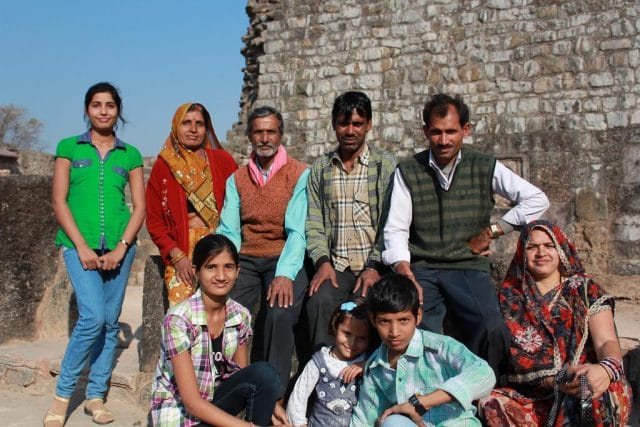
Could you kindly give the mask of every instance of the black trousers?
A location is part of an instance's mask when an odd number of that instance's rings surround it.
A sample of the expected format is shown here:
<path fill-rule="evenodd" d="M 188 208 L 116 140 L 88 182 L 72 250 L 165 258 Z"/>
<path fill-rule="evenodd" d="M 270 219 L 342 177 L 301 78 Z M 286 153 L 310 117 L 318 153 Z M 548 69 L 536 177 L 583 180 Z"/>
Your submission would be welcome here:
<path fill-rule="evenodd" d="M 503 370 L 510 342 L 510 333 L 504 322 L 499 308 L 495 289 L 491 282 L 489 273 L 477 270 L 449 270 L 412 267 L 413 272 L 423 291 L 423 317 L 419 328 L 442 334 L 444 318 L 448 311 L 453 324 L 454 336 L 464 344 L 474 353 L 488 362 L 499 380 Z"/>
<path fill-rule="evenodd" d="M 240 255 L 240 274 L 229 296 L 246 307 L 255 314 L 254 331 L 251 353 L 251 361 L 266 361 L 275 367 L 280 377 L 282 385 L 281 396 L 282 396 L 289 380 L 291 369 L 291 361 L 294 350 L 294 328 L 298 322 L 308 283 L 306 271 L 302 268 L 293 283 L 293 305 L 288 307 L 269 306 L 266 296 L 269 286 L 274 279 L 278 257 L 266 258 L 257 258 Z"/>
<path fill-rule="evenodd" d="M 307 299 L 305 308 L 310 340 L 313 349 L 317 349 L 321 345 L 332 345 L 334 342 L 334 337 L 329 334 L 329 324 L 332 315 L 336 307 L 350 296 L 355 286 L 356 277 L 349 268 L 343 272 L 336 271 L 336 276 L 339 287 L 334 289 L 329 280 L 325 281 L 318 289 L 316 293 Z"/>

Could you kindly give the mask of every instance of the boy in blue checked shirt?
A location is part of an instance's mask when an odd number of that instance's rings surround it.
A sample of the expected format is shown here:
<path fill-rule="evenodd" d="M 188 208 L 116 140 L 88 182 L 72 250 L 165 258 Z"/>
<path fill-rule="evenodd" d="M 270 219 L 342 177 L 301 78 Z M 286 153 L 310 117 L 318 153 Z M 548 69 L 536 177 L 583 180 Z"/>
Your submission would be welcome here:
<path fill-rule="evenodd" d="M 383 344 L 370 356 L 365 369 L 358 402 L 354 408 L 350 426 L 357 427 L 379 425 L 384 427 L 401 426 L 481 426 L 480 421 L 475 416 L 473 401 L 489 393 L 495 384 L 494 372 L 485 361 L 476 356 L 462 344 L 452 338 L 416 328 L 422 317 L 417 289 L 412 281 L 400 274 L 391 274 L 384 277 L 370 289 L 366 300 L 370 320 L 378 331 Z"/>

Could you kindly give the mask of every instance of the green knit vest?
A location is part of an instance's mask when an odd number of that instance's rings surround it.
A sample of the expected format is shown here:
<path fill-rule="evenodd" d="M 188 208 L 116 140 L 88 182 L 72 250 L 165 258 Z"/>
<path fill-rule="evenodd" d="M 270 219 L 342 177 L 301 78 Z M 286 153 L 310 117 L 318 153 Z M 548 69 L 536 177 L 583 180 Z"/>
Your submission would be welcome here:
<path fill-rule="evenodd" d="M 440 185 L 435 172 L 429 165 L 429 152 L 426 150 L 400 162 L 399 169 L 411 195 L 412 201 L 412 221 L 410 229 L 409 244 L 412 266 L 440 269 L 469 269 L 486 271 L 490 270 L 488 257 L 474 255 L 467 246 L 469 239 L 478 234 L 490 224 L 490 218 L 494 203 L 491 187 L 496 158 L 465 147 L 462 151 L 462 158 L 455 171 L 452 183 L 448 191 L 444 191 Z"/>

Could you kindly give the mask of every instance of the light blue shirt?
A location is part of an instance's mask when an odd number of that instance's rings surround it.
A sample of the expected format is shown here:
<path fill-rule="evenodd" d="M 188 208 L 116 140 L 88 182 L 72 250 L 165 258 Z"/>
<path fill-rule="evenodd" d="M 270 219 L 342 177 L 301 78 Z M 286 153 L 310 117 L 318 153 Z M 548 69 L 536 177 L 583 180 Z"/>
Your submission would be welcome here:
<path fill-rule="evenodd" d="M 387 356 L 387 347 L 383 344 L 370 356 L 364 372 L 358 403 L 354 408 L 350 425 L 354 427 L 373 426 L 377 418 L 387 409 L 395 404 L 408 402 L 409 397 L 416 393 L 423 395 L 442 390 L 451 395 L 455 400 L 432 408 L 422 417 L 427 426 L 481 426 L 480 422 L 475 416 L 475 408 L 471 402 L 488 394 L 495 384 L 495 375 L 487 363 L 475 355 L 462 344 L 452 338 L 417 328 L 405 353 L 398 358 L 396 369 L 391 368 Z"/>
<path fill-rule="evenodd" d="M 307 202 L 306 187 L 310 169 L 305 169 L 298 179 L 286 208 L 284 226 L 287 237 L 285 244 L 277 263 L 275 277 L 286 277 L 293 281 L 302 267 L 306 248 L 305 225 L 307 213 Z M 220 221 L 216 232 L 224 235 L 230 239 L 240 252 L 242 241 L 240 213 L 240 197 L 235 182 L 235 175 L 231 175 L 227 180 L 224 204 L 220 217 Z"/>

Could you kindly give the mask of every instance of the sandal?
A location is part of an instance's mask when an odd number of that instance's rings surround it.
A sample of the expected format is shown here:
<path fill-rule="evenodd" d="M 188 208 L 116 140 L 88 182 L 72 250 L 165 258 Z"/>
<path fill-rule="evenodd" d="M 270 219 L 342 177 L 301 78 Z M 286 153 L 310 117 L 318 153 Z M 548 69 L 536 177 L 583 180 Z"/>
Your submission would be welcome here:
<path fill-rule="evenodd" d="M 43 419 L 43 427 L 63 427 L 66 419 L 66 413 L 69 402 L 69 398 L 64 398 L 54 395 L 54 401 L 53 403 L 46 413 Z M 64 406 L 62 413 L 54 412 L 54 407 L 58 401 L 62 404 L 59 406 Z"/>
<path fill-rule="evenodd" d="M 93 398 L 85 401 L 84 410 L 85 414 L 91 416 L 94 423 L 102 425 L 104 424 L 108 424 L 114 421 L 114 416 L 105 406 L 102 398 Z"/>

